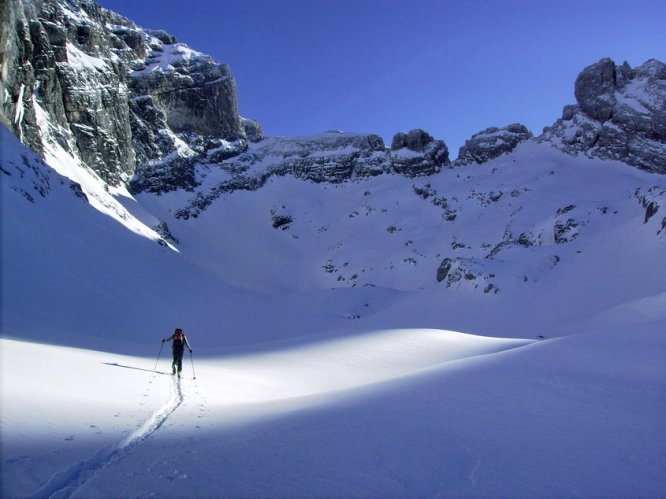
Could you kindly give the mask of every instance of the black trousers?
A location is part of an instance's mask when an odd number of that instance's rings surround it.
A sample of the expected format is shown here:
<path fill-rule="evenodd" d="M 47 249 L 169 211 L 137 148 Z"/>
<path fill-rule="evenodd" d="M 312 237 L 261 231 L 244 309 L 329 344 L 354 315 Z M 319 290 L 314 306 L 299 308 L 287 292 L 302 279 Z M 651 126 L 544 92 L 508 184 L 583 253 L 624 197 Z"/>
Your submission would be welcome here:
<path fill-rule="evenodd" d="M 182 360 L 184 352 L 184 346 L 180 346 L 174 345 L 173 349 L 172 347 L 173 359 L 172 368 L 175 368 L 177 365 L 177 371 L 180 372 L 182 371 Z"/>

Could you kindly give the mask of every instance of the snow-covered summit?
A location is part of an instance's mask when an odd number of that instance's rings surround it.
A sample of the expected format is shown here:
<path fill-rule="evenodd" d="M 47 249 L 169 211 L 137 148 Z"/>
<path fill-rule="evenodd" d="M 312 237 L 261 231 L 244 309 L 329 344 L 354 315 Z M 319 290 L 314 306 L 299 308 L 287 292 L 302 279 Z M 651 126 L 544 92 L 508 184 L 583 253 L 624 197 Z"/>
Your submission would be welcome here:
<path fill-rule="evenodd" d="M 469 140 L 455 163 L 449 162 L 447 145 L 419 129 L 396 134 L 389 149 L 378 135 L 333 131 L 302 137 L 263 137 L 259 124 L 238 116 L 233 79 L 228 67 L 178 41 L 166 32 L 141 29 L 131 22 L 88 1 L 49 0 L 39 4 L 14 0 L 6 10 L 16 29 L 7 40 L 9 64 L 23 69 L 5 81 L 4 120 L 23 141 L 43 156 L 59 172 L 78 184 L 92 204 L 133 229 L 143 225 L 148 232 L 155 230 L 173 246 L 199 246 L 200 237 L 187 237 L 199 219 L 236 220 L 236 213 L 217 213 L 231 197 L 255 193 L 247 205 L 263 207 L 254 215 L 287 233 L 300 224 L 308 211 L 303 203 L 297 208 L 276 199 L 267 207 L 263 199 L 275 185 L 293 185 L 292 198 L 312 183 L 349 195 L 361 183 L 365 202 L 379 185 L 396 186 L 396 199 L 417 197 L 420 206 L 409 212 L 394 211 L 385 199 L 377 206 L 368 202 L 349 209 L 348 218 L 383 214 L 381 223 L 364 229 L 369 233 L 381 227 L 381 245 L 391 246 L 407 221 L 413 236 L 402 242 L 410 251 L 398 259 L 390 250 L 379 259 L 384 261 L 381 279 L 373 277 L 381 266 L 316 256 L 315 269 L 357 269 L 348 275 L 336 275 L 335 287 L 347 284 L 427 286 L 433 279 L 449 287 L 469 286 L 494 292 L 507 286 L 496 281 L 497 276 L 518 273 L 529 283 L 535 268 L 557 267 L 560 254 L 537 257 L 531 270 L 503 264 L 500 257 L 522 247 L 540 253 L 547 247 L 573 242 L 595 219 L 588 213 L 607 212 L 610 200 L 602 206 L 586 208 L 586 215 L 574 216 L 581 201 L 570 200 L 558 182 L 545 189 L 549 177 L 517 182 L 507 165 L 517 164 L 515 175 L 521 177 L 528 155 L 546 171 L 551 161 L 574 179 L 567 160 L 549 151 L 550 144 L 568 153 L 584 152 L 594 158 L 614 158 L 650 171 L 661 171 L 663 140 L 664 64 L 653 60 L 636 69 L 603 60 L 583 71 L 575 83 L 578 106 L 567 108 L 565 118 L 535 140 L 523 125 L 484 129 Z M 661 183 L 629 187 L 659 231 L 659 207 L 663 205 Z M 343 248 L 341 241 L 314 238 L 310 254 L 321 255 L 324 247 Z M 224 272 L 255 274 L 245 261 L 237 261 L 233 268 L 223 264 Z M 316 220 L 330 215 L 307 216 L 319 234 L 338 231 Z M 244 286 L 264 288 L 257 275 L 246 281 L 240 274 L 232 280 Z M 465 241 L 483 219 L 490 223 L 473 244 Z M 484 170 L 470 175 L 466 163 L 485 164 Z M 433 215 L 445 225 L 422 226 Z M 588 177 L 581 186 L 567 185 L 570 192 L 593 183 Z M 430 241 L 418 250 L 414 244 L 421 236 Z M 219 238 L 204 245 L 217 252 Z M 220 234 L 219 226 L 207 227 L 205 233 Z M 525 213 L 540 213 L 539 217 L 522 219 Z M 544 195 L 556 199 L 552 204 L 543 200 Z M 483 187 L 466 185 L 475 182 L 485 183 Z M 294 234 L 302 243 L 308 237 Z M 618 165 L 609 161 L 609 171 Z M 338 230 L 347 232 L 346 222 Z"/>

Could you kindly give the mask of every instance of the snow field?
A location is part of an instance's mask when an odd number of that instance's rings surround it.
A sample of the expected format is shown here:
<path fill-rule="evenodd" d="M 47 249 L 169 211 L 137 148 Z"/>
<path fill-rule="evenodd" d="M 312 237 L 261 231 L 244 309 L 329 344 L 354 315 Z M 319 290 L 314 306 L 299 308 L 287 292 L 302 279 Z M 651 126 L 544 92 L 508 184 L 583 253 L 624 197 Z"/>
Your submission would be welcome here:
<path fill-rule="evenodd" d="M 295 496 L 316 494 L 323 496 L 382 496 L 397 497 L 448 496 L 656 496 L 663 490 L 662 472 L 666 466 L 662 451 L 666 436 L 660 417 L 665 407 L 666 370 L 661 357 L 665 344 L 659 328 L 651 327 L 626 342 L 626 329 L 592 332 L 446 364 L 386 383 L 350 391 L 347 397 L 302 406 L 294 412 L 292 404 L 272 404 L 272 410 L 249 424 L 206 426 L 207 420 L 225 417 L 213 407 L 199 419 L 197 431 L 191 432 L 192 411 L 175 412 L 173 433 L 160 433 L 132 457 L 146 467 L 155 459 L 162 480 L 141 485 L 137 490 L 194 495 L 213 492 L 230 496 Z M 86 485 L 82 492 L 106 490 L 111 476 L 124 476 L 131 468 L 129 462 L 119 463 L 107 477 Z"/>
<path fill-rule="evenodd" d="M 665 432 L 660 416 L 666 408 L 666 369 L 660 356 L 666 346 L 660 328 L 651 325 L 627 338 L 627 329 L 606 329 L 543 342 L 505 341 L 442 331 L 396 331 L 371 334 L 361 339 L 316 342 L 266 354 L 195 361 L 197 380 L 191 378 L 191 364 L 186 362 L 180 386 L 181 399 L 156 430 L 115 459 L 109 459 L 67 490 L 73 497 L 159 495 L 294 496 L 315 494 L 325 496 L 560 496 L 589 495 L 658 496 L 663 489 Z M 151 360 L 84 351 L 76 370 L 109 367 L 125 397 L 151 381 L 160 385 L 163 405 L 147 416 L 143 425 L 131 424 L 138 432 L 173 403 L 173 378 L 142 371 L 137 367 Z M 96 448 L 79 436 L 62 444 L 78 448 L 78 458 L 90 464 Z M 23 469 L 30 461 L 35 478 L 49 475 L 38 467 L 40 449 L 21 449 Z M 54 357 L 50 347 L 26 345 L 32 356 Z M 41 484 L 25 480 L 16 495 L 31 494 Z M 396 368 L 391 361 L 402 350 L 410 360 Z M 52 389 L 47 374 L 35 398 Z M 358 346 L 359 357 L 349 360 L 347 347 Z M 108 359 L 129 364 L 126 368 L 99 363 Z M 10 381 L 21 387 L 21 367 L 11 366 L 20 375 Z M 355 371 L 357 376 L 345 380 L 346 369 Z M 81 419 L 73 413 L 72 433 Z M 121 444 L 129 432 L 116 432 Z M 122 422 L 129 423 L 128 413 L 122 412 Z M 67 468 L 78 468 L 72 457 Z M 322 365 L 309 362 L 314 355 Z M 89 402 L 82 392 L 80 404 Z M 359 378 L 373 384 L 357 384 Z"/>
<path fill-rule="evenodd" d="M 182 379 L 150 372 L 155 363 L 152 359 L 2 340 L 3 443 L 5 495 L 13 496 L 58 491 L 45 486 L 56 482 L 72 497 L 158 495 L 292 496 L 296 495 L 351 496 L 623 495 L 656 496 L 663 488 L 665 432 L 660 416 L 666 408 L 666 368 L 661 359 L 666 343 L 658 323 L 632 331 L 613 327 L 542 342 L 481 337 L 447 331 L 425 330 L 380 331 L 347 338 L 309 338 L 266 352 L 193 360 L 197 378 L 192 380 L 192 364 L 186 352 Z M 163 352 L 157 368 L 162 371 L 170 364 L 169 352 Z M 90 434 L 93 425 L 105 436 Z M 20 473 L 7 482 L 7 473 Z"/>
<path fill-rule="evenodd" d="M 3 482 L 12 472 L 17 475 L 6 488 L 10 495 L 54 493 L 63 488 L 74 490 L 106 466 L 130 456 L 137 447 L 159 430 L 166 434 L 202 427 L 199 419 L 205 414 L 209 432 L 311 407 L 317 407 L 343 400 L 348 391 L 403 377 L 449 362 L 522 346 L 530 342 L 482 337 L 444 331 L 424 330 L 379 332 L 358 337 L 325 341 L 281 351 L 221 359 L 207 359 L 196 363 L 197 379 L 192 379 L 192 362 L 185 358 L 182 380 L 153 372 L 154 363 L 149 359 L 3 339 L 0 343 L 4 356 L 2 364 L 2 398 L 3 454 L 7 456 Z M 170 351 L 163 351 L 158 369 L 169 371 Z M 50 476 L 54 477 L 45 483 L 38 481 Z M 54 455 L 60 456 L 54 468 Z"/>

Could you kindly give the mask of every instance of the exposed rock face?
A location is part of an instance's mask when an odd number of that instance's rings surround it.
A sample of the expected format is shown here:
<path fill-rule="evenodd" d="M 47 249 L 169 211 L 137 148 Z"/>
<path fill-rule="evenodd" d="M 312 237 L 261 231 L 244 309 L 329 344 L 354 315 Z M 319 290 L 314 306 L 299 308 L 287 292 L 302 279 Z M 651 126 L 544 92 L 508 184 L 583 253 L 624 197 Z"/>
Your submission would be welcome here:
<path fill-rule="evenodd" d="M 119 57 L 112 57 L 114 46 L 113 40 L 104 34 L 106 22 L 128 22 L 91 3 L 77 13 L 60 3 L 51 1 L 24 3 L 18 0 L 11 0 L 5 4 L 2 14 L 3 26 L 9 26 L 7 38 L 3 38 L 3 50 L 6 55 L 3 68 L 7 73 L 3 80 L 5 98 L 2 107 L 2 120 L 19 135 L 25 143 L 38 152 L 42 152 L 44 146 L 40 132 L 47 121 L 72 137 L 76 151 L 70 151 L 80 157 L 110 183 L 117 183 L 132 172 L 134 167 L 134 153 L 132 149 L 127 87 L 124 83 L 128 69 Z"/>
<path fill-rule="evenodd" d="M 168 127 L 175 132 L 193 132 L 206 136 L 212 136 L 235 140 L 243 136 L 237 105 L 235 84 L 227 65 L 215 63 L 211 57 L 192 50 L 183 44 L 177 43 L 166 45 L 161 40 L 153 39 L 149 54 L 143 63 L 133 71 L 128 82 L 134 96 L 151 96 L 156 107 L 163 111 Z"/>
<path fill-rule="evenodd" d="M 592 119 L 603 122 L 609 120 L 612 116 L 614 108 L 617 102 L 615 95 L 616 77 L 616 68 L 614 63 L 611 59 L 606 58 L 593 65 L 586 68 L 579 74 L 575 82 L 575 96 L 581 110 Z"/>
<path fill-rule="evenodd" d="M 441 140 L 436 140 L 422 129 L 414 129 L 406 133 L 399 132 L 393 138 L 389 156 L 394 172 L 411 177 L 430 175 L 439 171 L 442 167 L 450 164 L 447 145 Z"/>
<path fill-rule="evenodd" d="M 666 190 L 658 186 L 654 186 L 646 190 L 648 191 L 643 193 L 640 189 L 636 189 L 635 196 L 645 210 L 644 223 L 646 223 L 659 212 L 664 200 L 666 194 Z M 666 216 L 661 217 L 661 229 L 658 234 L 666 233 Z"/>
<path fill-rule="evenodd" d="M 385 145 L 382 138 L 373 134 L 358 134 L 335 131 L 329 131 L 321 134 L 303 137 L 287 138 L 275 138 L 248 152 L 254 160 L 268 161 L 272 164 L 271 171 L 279 175 L 291 174 L 299 178 L 317 182 L 341 182 L 355 177 L 377 175 L 383 173 L 387 166 Z M 231 164 L 239 164 L 246 160 L 246 156 L 242 155 Z"/>
<path fill-rule="evenodd" d="M 379 175 L 389 171 L 390 167 L 387 150 L 381 137 L 371 134 L 360 134 L 332 131 L 310 136 L 289 138 L 273 137 L 249 144 L 244 151 L 218 161 L 215 156 L 222 148 L 208 150 L 179 170 L 172 168 L 163 168 L 162 163 L 152 167 L 147 165 L 138 171 L 132 185 L 133 192 L 146 191 L 160 193 L 182 188 L 188 181 L 196 179 L 213 186 L 206 191 L 200 191 L 190 205 L 176 213 L 179 218 L 195 217 L 223 193 L 239 190 L 258 190 L 273 176 L 292 175 L 300 179 L 316 182 L 340 183 L 351 179 Z M 174 171 L 180 171 L 184 178 L 184 185 L 176 185 Z"/>
<path fill-rule="evenodd" d="M 552 127 L 545 129 L 543 134 L 538 140 L 551 142 L 557 147 L 571 154 L 583 153 L 591 157 L 619 160 L 647 171 L 666 173 L 666 64 L 653 59 L 634 69 L 626 63 L 619 67 L 609 59 L 602 60 L 584 69 L 575 82 L 575 93 L 577 104 L 565 107 L 561 118 Z"/>
<path fill-rule="evenodd" d="M 458 157 L 454 162 L 454 166 L 460 166 L 472 163 L 482 164 L 493 159 L 510 152 L 520 143 L 533 137 L 532 134 L 523 124 L 512 124 L 502 128 L 491 127 L 476 134 L 466 141 L 459 151 Z"/>
<path fill-rule="evenodd" d="M 185 157 L 195 156 L 188 151 L 200 143 L 217 139 L 233 142 L 246 141 L 246 129 L 255 141 L 261 136 L 260 125 L 249 122 L 243 126 L 238 115 L 235 84 L 228 67 L 179 43 L 167 32 L 140 29 L 132 22 L 89 1 L 44 0 L 39 2 L 8 0 L 0 8 L 3 59 L 0 107 L 0 119 L 34 150 L 43 154 L 45 135 L 58 129 L 61 144 L 66 144 L 71 154 L 79 157 L 108 183 L 114 185 L 127 181 L 138 166 L 147 162 L 170 161 L 178 151 L 186 151 Z"/>
<path fill-rule="evenodd" d="M 411 177 L 435 172 L 442 163 L 433 161 L 428 155 L 445 147 L 442 141 L 435 141 L 431 138 L 420 142 L 423 152 L 415 152 L 413 157 L 418 159 L 413 170 L 404 167 L 403 156 L 397 155 L 400 161 L 396 163 L 395 151 L 388 150 L 378 135 L 331 131 L 315 135 L 289 138 L 283 137 L 269 137 L 250 144 L 244 141 L 233 143 L 203 143 L 191 148 L 189 158 L 182 153 L 176 155 L 169 161 L 147 162 L 139 168 L 131 184 L 132 191 L 136 193 L 145 191 L 160 194 L 178 189 L 195 190 L 200 184 L 213 185 L 207 192 L 199 191 L 195 200 L 177 214 L 181 219 L 196 216 L 223 193 L 239 190 L 255 190 L 261 188 L 271 176 L 292 175 L 297 178 L 313 182 L 339 183 L 354 179 L 397 172 Z M 242 120 L 243 126 L 248 127 L 249 120 Z M 219 182 L 212 179 L 222 176 Z"/>

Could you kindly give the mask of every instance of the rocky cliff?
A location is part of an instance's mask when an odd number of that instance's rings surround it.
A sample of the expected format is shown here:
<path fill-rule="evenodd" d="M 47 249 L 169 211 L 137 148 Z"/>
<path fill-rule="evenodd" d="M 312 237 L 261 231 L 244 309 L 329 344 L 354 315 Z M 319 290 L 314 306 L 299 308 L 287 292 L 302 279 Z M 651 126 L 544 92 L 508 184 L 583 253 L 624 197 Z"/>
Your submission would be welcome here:
<path fill-rule="evenodd" d="M 238 116 L 235 84 L 228 67 L 180 43 L 168 33 L 141 29 L 131 21 L 86 0 L 68 1 L 48 0 L 34 1 L 8 0 L 2 4 L 0 15 L 2 19 L 2 103 L 0 107 L 0 119 L 34 150 L 41 152 L 47 136 L 56 136 L 60 143 L 66 144 L 71 154 L 80 158 L 108 184 L 115 185 L 128 181 L 139 166 L 147 162 L 167 159 L 176 152 L 198 147 L 217 147 L 222 140 L 232 142 L 241 150 L 249 136 L 253 141 L 261 138 L 260 128 Z"/>
<path fill-rule="evenodd" d="M 650 172 L 666 173 L 666 64 L 653 59 L 634 69 L 626 63 L 620 66 L 606 58 L 584 69 L 577 78 L 575 84 L 575 95 L 577 104 L 565 106 L 561 118 L 551 127 L 546 129 L 538 140 L 551 142 L 560 149 L 571 154 L 583 154 L 604 159 L 616 159 Z"/>

